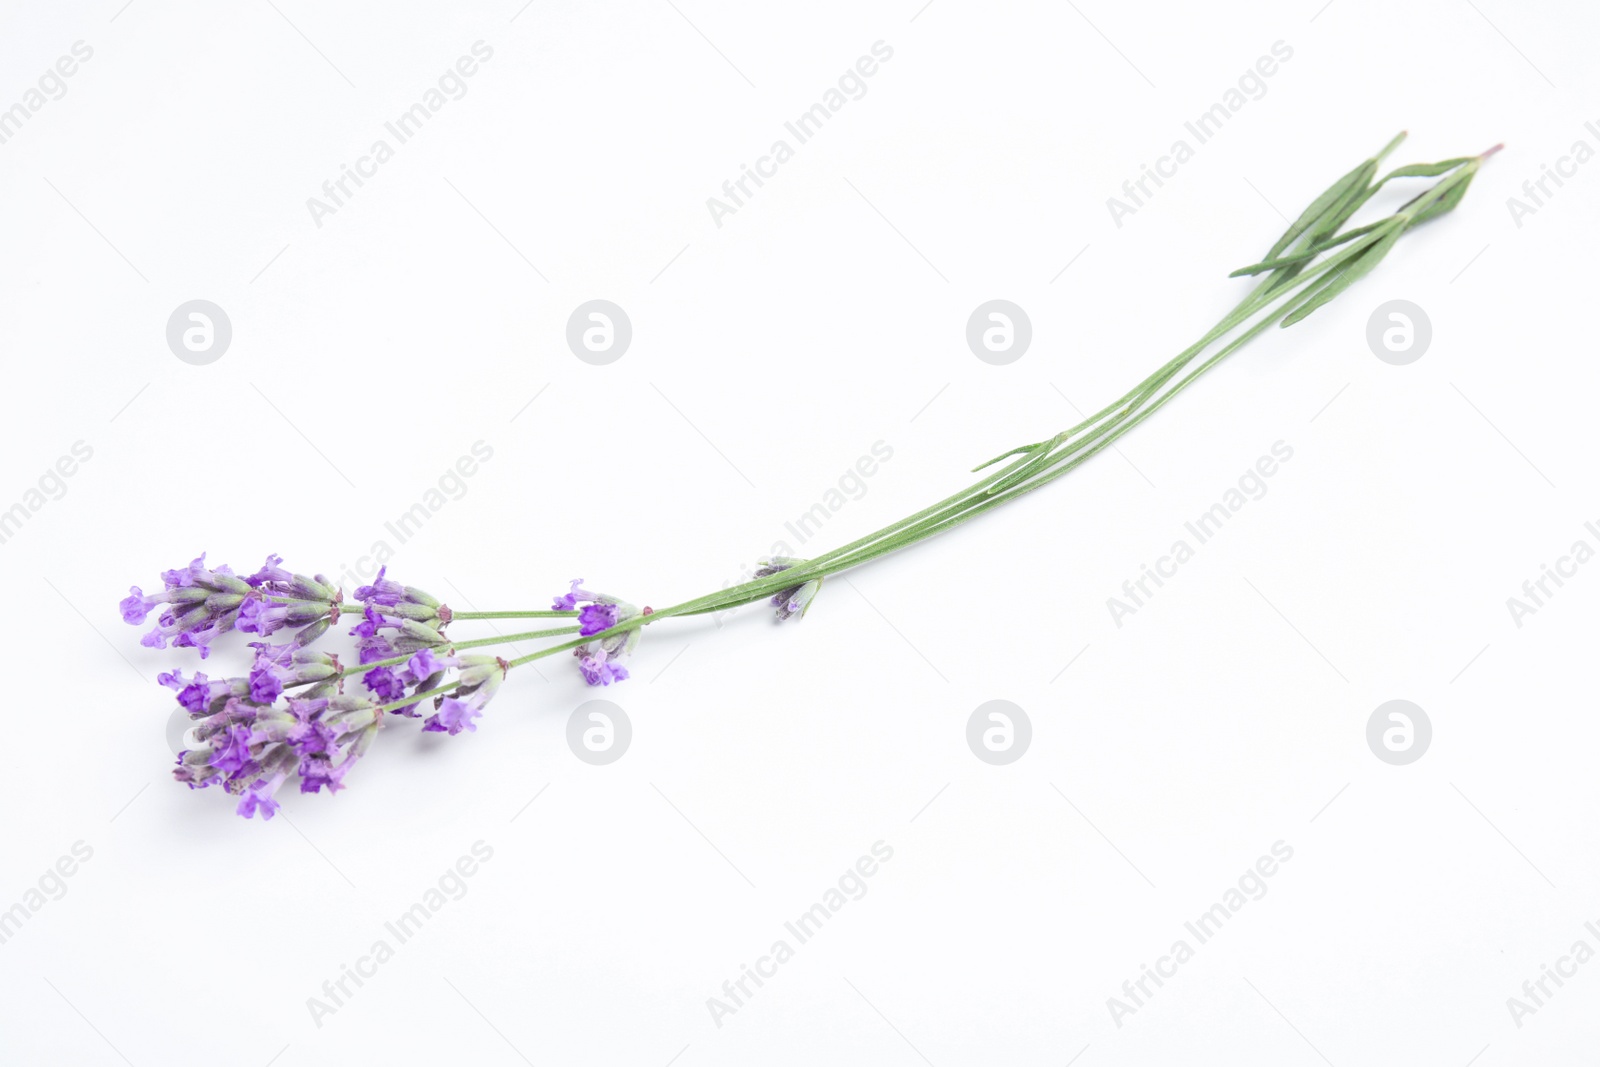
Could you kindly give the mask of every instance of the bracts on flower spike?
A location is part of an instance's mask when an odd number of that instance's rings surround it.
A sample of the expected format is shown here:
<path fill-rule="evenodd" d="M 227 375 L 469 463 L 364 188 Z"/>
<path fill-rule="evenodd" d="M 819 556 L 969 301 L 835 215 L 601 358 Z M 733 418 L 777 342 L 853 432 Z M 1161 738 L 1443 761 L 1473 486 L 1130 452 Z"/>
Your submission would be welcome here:
<path fill-rule="evenodd" d="M 135 585 L 120 605 L 125 623 L 140 625 L 158 607 L 157 625 L 140 640 L 148 648 L 195 647 L 203 659 L 209 655 L 209 646 L 216 637 L 232 629 L 266 636 L 285 626 L 304 627 L 295 639 L 302 648 L 321 635 L 340 612 L 341 593 L 324 578 L 293 574 L 281 567 L 281 557 L 272 554 L 258 572 L 242 578 L 225 565 L 207 568 L 204 553 L 186 567 L 163 572 L 163 591 L 148 595 Z"/>
<path fill-rule="evenodd" d="M 454 736 L 463 730 L 476 731 L 473 720 L 481 716 L 482 710 L 504 681 L 509 668 L 507 661 L 498 657 L 478 655 L 456 655 L 437 657 L 427 650 L 416 654 L 407 665 L 408 672 L 414 676 L 429 666 L 437 669 L 432 676 L 423 678 L 418 684 L 421 691 L 443 687 L 438 683 L 443 671 L 454 668 L 458 673 L 454 693 L 435 698 L 436 713 L 424 720 L 423 731 L 428 732 L 443 732 Z M 417 663 L 425 657 L 432 662 L 426 664 Z"/>
<path fill-rule="evenodd" d="M 387 567 L 382 567 L 372 584 L 357 588 L 353 598 L 369 608 L 379 609 L 383 614 L 399 618 L 410 619 L 441 628 L 452 620 L 453 614 L 450 608 L 423 590 L 402 585 L 386 578 Z"/>
<path fill-rule="evenodd" d="M 770 602 L 777 609 L 775 613 L 778 621 L 786 621 L 792 618 L 803 617 L 821 587 L 822 578 L 818 577 L 783 590 L 772 597 Z M 791 557 L 772 557 L 761 561 L 754 575 L 757 579 L 776 575 L 808 561 Z"/>
<path fill-rule="evenodd" d="M 190 732 L 196 746 L 181 753 L 173 777 L 195 789 L 218 785 L 241 798 L 236 812 L 247 819 L 258 813 L 269 820 L 280 807 L 275 794 L 290 777 L 299 776 L 301 793 L 315 793 L 326 787 L 330 793 L 342 788 L 343 778 L 370 745 L 385 716 L 380 707 L 364 697 L 323 692 L 325 685 L 314 687 L 306 696 L 289 698 L 285 706 L 257 702 L 236 693 L 240 681 L 209 683 L 199 676 L 179 692 L 195 723 Z M 175 687 L 183 682 L 179 677 L 168 682 Z"/>
<path fill-rule="evenodd" d="M 582 588 L 583 579 L 573 579 L 569 592 L 553 599 L 552 610 L 569 611 L 583 603 L 578 615 L 580 636 L 593 636 L 639 616 L 641 609 L 608 595 L 591 592 Z M 607 685 L 627 679 L 630 674 L 620 661 L 633 653 L 640 640 L 640 627 L 608 636 L 579 646 L 573 650 L 582 674 L 589 685 Z M 645 608 L 643 614 L 649 614 L 651 609 Z"/>
<path fill-rule="evenodd" d="M 424 732 L 444 732 L 454 736 L 463 730 L 476 731 L 474 722 L 504 680 L 510 664 L 502 658 L 492 656 L 459 654 L 450 649 L 441 653 L 432 648 L 424 648 L 411 655 L 404 665 L 396 668 L 379 668 L 366 674 L 362 680 L 386 703 L 397 703 L 405 699 L 408 686 L 414 697 L 432 693 L 436 713 L 424 720 Z M 421 716 L 416 703 L 392 709 L 394 713 L 413 718 Z M 446 674 L 453 670 L 458 672 L 454 682 L 445 683 Z"/>

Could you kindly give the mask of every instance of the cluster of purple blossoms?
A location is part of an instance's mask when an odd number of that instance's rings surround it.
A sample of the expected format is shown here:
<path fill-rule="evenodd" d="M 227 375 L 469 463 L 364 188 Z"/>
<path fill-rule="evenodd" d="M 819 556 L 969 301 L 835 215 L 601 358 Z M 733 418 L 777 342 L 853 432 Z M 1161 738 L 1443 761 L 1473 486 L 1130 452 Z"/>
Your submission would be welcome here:
<path fill-rule="evenodd" d="M 348 771 L 370 746 L 387 715 L 386 706 L 412 695 L 418 701 L 396 710 L 407 717 L 421 717 L 417 705 L 431 697 L 435 712 L 423 721 L 422 730 L 453 735 L 477 729 L 474 722 L 506 677 L 510 664 L 496 657 L 457 654 L 443 631 L 452 618 L 450 609 L 423 591 L 387 580 L 385 571 L 354 594 L 361 607 L 343 606 L 341 592 L 324 578 L 291 574 L 274 555 L 254 574 L 241 578 L 226 566 L 206 568 L 203 555 L 185 568 L 164 573 L 164 591 L 149 597 L 136 587 L 120 605 L 125 621 L 136 625 L 163 604 L 157 627 L 141 640 L 148 647 L 194 647 L 204 659 L 215 637 L 232 629 L 265 638 L 285 627 L 299 627 L 286 643 L 254 642 L 255 660 L 245 677 L 216 679 L 173 671 L 159 676 L 191 718 L 190 747 L 179 755 L 174 777 L 194 789 L 218 784 L 239 798 L 238 815 L 270 819 L 280 806 L 274 795 L 288 779 L 298 777 L 302 793 L 338 792 Z M 346 670 L 334 655 L 309 648 L 341 614 L 358 612 L 359 666 Z M 364 695 L 346 694 L 344 681 L 363 666 Z"/>
<path fill-rule="evenodd" d="M 444 732 L 454 736 L 463 730 L 476 731 L 474 720 L 502 684 L 509 669 L 508 662 L 496 656 L 458 654 L 446 649 L 440 654 L 431 646 L 414 651 L 402 666 L 374 668 L 363 675 L 363 683 L 386 703 L 405 699 L 408 687 L 419 702 L 394 709 L 394 713 L 413 718 L 420 717 L 418 703 L 432 693 L 435 713 L 423 721 L 424 732 Z M 447 686 L 445 680 L 447 672 L 457 671 L 456 679 Z M 454 691 L 448 697 L 441 692 L 446 687 Z"/>
<path fill-rule="evenodd" d="M 386 702 L 402 699 L 410 687 L 415 694 L 436 688 L 443 674 L 432 666 L 445 661 L 436 658 L 418 659 L 417 653 L 448 649 L 450 640 L 443 631 L 451 619 L 450 609 L 425 592 L 386 579 L 386 568 L 382 568 L 372 584 L 358 588 L 353 597 L 363 605 L 362 618 L 349 633 L 358 638 L 358 663 L 363 666 L 410 656 L 404 665 L 380 665 L 367 670 L 361 678 L 364 684 Z M 397 709 L 399 714 L 417 718 L 416 704 Z"/>
<path fill-rule="evenodd" d="M 803 617 L 821 587 L 823 580 L 819 577 L 781 591 L 770 599 L 775 608 L 778 621 L 786 621 L 792 618 Z M 753 575 L 757 578 L 762 578 L 781 573 L 807 561 L 803 559 L 779 556 L 759 561 L 760 565 Z"/>
<path fill-rule="evenodd" d="M 245 680 L 250 699 L 258 703 L 271 704 L 287 689 L 308 684 L 337 680 L 343 673 L 337 656 L 300 647 L 294 641 L 280 646 L 257 641 L 250 646 L 256 650 L 256 660 Z"/>
<path fill-rule="evenodd" d="M 639 608 L 608 595 L 590 592 L 582 588 L 583 579 L 571 580 L 569 592 L 555 598 L 551 610 L 562 611 L 577 610 L 580 636 L 593 636 L 641 614 Z M 634 651 L 640 641 L 640 627 L 622 633 L 609 635 L 573 649 L 581 671 L 588 685 L 607 685 L 627 679 L 630 672 L 619 662 Z M 645 608 L 643 614 L 649 614 L 651 609 Z"/>
<path fill-rule="evenodd" d="M 403 700 L 409 688 L 413 697 L 434 692 L 435 713 L 424 720 L 423 731 L 451 734 L 477 730 L 474 721 L 504 680 L 510 665 L 500 657 L 455 654 L 443 630 L 453 618 L 450 608 L 424 591 L 389 580 L 383 567 L 373 583 L 357 589 L 353 598 L 364 606 L 361 621 L 349 632 L 357 638 L 360 665 L 407 657 L 403 665 L 379 665 L 363 673 L 362 682 L 385 703 Z M 394 709 L 405 717 L 420 717 L 417 703 Z M 456 679 L 446 686 L 445 677 L 453 669 Z M 448 697 L 439 692 L 445 687 L 454 691 Z"/>
<path fill-rule="evenodd" d="M 147 595 L 136 585 L 119 605 L 125 622 L 138 626 L 158 607 L 157 625 L 143 636 L 140 643 L 151 648 L 194 647 L 205 659 L 215 638 L 233 629 L 265 637 L 286 626 L 304 627 L 315 632 L 298 635 L 302 647 L 319 637 L 340 614 L 341 593 L 322 576 L 310 577 L 290 573 L 281 567 L 281 556 L 269 556 L 261 569 L 242 578 L 225 565 L 206 568 L 204 553 L 184 568 L 163 572 L 163 591 Z"/>
<path fill-rule="evenodd" d="M 161 675 L 161 682 L 178 692 L 178 700 L 194 722 L 189 732 L 193 746 L 180 754 L 173 777 L 195 789 L 217 784 L 240 798 L 236 813 L 247 818 L 257 814 L 268 820 L 278 811 L 277 791 L 292 776 L 298 776 L 302 793 L 315 793 L 326 787 L 331 794 L 342 788 L 345 775 L 370 746 L 383 721 L 383 711 L 369 698 L 340 694 L 336 682 L 323 680 L 279 707 L 276 694 L 269 702 L 254 697 L 257 670 L 248 678 L 211 681 L 202 673 L 186 680 L 180 671 Z M 337 661 L 328 655 L 321 661 L 310 659 L 284 669 L 293 677 L 337 674 Z"/>
<path fill-rule="evenodd" d="M 472 720 L 480 716 L 483 708 L 493 696 L 507 675 L 509 664 L 502 658 L 484 655 L 458 655 L 437 656 L 431 650 L 425 649 L 414 654 L 406 664 L 408 673 L 419 680 L 417 684 L 423 691 L 438 688 L 446 670 L 456 670 L 457 676 L 452 695 L 435 698 L 435 714 L 424 720 L 423 730 L 429 732 L 443 732 L 454 735 L 464 730 L 476 731 Z"/>

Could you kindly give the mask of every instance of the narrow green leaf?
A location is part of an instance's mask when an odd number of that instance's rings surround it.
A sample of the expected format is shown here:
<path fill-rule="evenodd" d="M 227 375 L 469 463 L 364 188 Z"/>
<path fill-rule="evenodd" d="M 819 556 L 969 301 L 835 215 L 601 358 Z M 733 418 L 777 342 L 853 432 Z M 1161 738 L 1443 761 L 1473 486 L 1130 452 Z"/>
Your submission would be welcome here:
<path fill-rule="evenodd" d="M 1314 200 L 1290 226 L 1272 247 L 1264 258 L 1268 260 L 1276 258 L 1309 228 L 1323 218 L 1329 211 L 1348 197 L 1352 188 L 1365 189 L 1376 169 L 1376 163 L 1372 160 L 1367 160 L 1343 176 Z"/>
<path fill-rule="evenodd" d="M 1387 144 L 1377 155 L 1373 157 L 1375 162 L 1380 162 L 1385 158 L 1406 139 L 1408 135 L 1408 131 L 1402 130 L 1393 138 Z"/>
<path fill-rule="evenodd" d="M 1308 232 L 1308 238 L 1311 244 L 1315 244 L 1335 234 L 1372 195 L 1377 187 L 1367 184 L 1376 172 L 1377 162 L 1373 160 L 1367 178 L 1367 182 L 1352 186 L 1347 196 L 1329 210 L 1328 215 Z"/>
<path fill-rule="evenodd" d="M 1330 279 L 1307 294 L 1294 304 L 1279 324 L 1285 329 L 1304 319 L 1317 309 L 1334 299 L 1357 280 L 1369 273 L 1383 259 L 1405 231 L 1405 227 L 1396 225 L 1370 247 L 1360 254 L 1341 272 L 1330 272 Z"/>
<path fill-rule="evenodd" d="M 977 472 L 1000 462 L 1014 455 L 1031 452 L 1038 448 L 1041 442 L 1016 447 L 972 468 L 972 472 Z"/>
<path fill-rule="evenodd" d="M 1429 177 L 1441 175 L 1471 161 L 1472 157 L 1461 157 L 1430 164 L 1415 164 L 1399 167 L 1384 176 L 1380 185 L 1396 178 L 1407 177 Z"/>
<path fill-rule="evenodd" d="M 1302 266 L 1323 253 L 1356 238 L 1371 232 L 1388 220 L 1380 221 L 1350 230 L 1331 239 L 1325 239 L 1303 252 L 1266 261 L 1235 270 L 1228 277 L 1236 277 L 1253 275 L 1290 266 Z"/>
<path fill-rule="evenodd" d="M 1048 441 L 1040 443 L 1029 450 L 1032 454 L 1029 459 L 1009 474 L 1001 478 L 988 487 L 987 493 L 993 495 L 1019 483 L 1029 477 L 1045 463 L 1055 448 L 1067 439 L 1068 434 L 1064 431 Z"/>
<path fill-rule="evenodd" d="M 1355 171 L 1347 175 L 1312 205 L 1296 224 L 1307 223 L 1302 227 L 1306 243 L 1312 246 L 1336 233 L 1382 187 L 1383 182 L 1372 183 L 1380 164 L 1408 135 L 1402 130 L 1378 153 Z M 1423 164 L 1400 168 L 1387 177 L 1429 173 L 1435 166 L 1447 170 L 1464 160 L 1453 160 L 1440 164 Z M 1273 285 L 1281 285 L 1299 272 L 1297 268 L 1275 280 Z M 1280 252 L 1294 242 L 1292 236 L 1287 243 L 1282 241 L 1275 248 Z M 1319 207 L 1323 210 L 1313 219 L 1306 223 L 1306 216 Z M 1277 252 L 1269 252 L 1268 260 L 1273 259 Z M 1359 173 L 1359 181 L 1350 180 Z M 1330 196 L 1342 187 L 1342 192 Z"/>
<path fill-rule="evenodd" d="M 1232 278 L 1251 276 L 1291 266 L 1297 266 L 1302 265 L 1315 257 L 1316 252 L 1307 252 L 1264 261 L 1234 270 L 1227 277 Z"/>
<path fill-rule="evenodd" d="M 1468 175 L 1445 193 L 1438 200 L 1418 213 L 1412 224 L 1414 226 L 1433 219 L 1454 209 L 1464 196 L 1475 175 Z"/>

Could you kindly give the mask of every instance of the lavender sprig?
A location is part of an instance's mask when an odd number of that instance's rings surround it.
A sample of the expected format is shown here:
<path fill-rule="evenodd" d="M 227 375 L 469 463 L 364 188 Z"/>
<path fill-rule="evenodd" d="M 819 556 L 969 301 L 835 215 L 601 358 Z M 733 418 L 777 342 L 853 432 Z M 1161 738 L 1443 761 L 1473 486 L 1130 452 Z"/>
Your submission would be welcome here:
<path fill-rule="evenodd" d="M 246 676 L 213 680 L 174 672 L 160 676 L 192 719 L 193 746 L 180 755 L 174 777 L 196 789 L 218 784 L 239 797 L 238 814 L 269 819 L 278 810 L 277 791 L 293 777 L 303 792 L 336 792 L 392 714 L 423 719 L 422 730 L 454 736 L 476 730 L 476 721 L 513 668 L 561 653 L 572 652 L 585 683 L 606 686 L 629 678 L 624 661 L 637 649 L 644 626 L 770 599 L 779 621 L 802 618 L 815 601 L 824 579 L 953 528 L 1073 471 L 1166 405 L 1212 367 L 1273 325 L 1291 327 L 1374 269 L 1407 232 L 1456 208 L 1482 164 L 1499 146 L 1477 156 L 1399 167 L 1378 179 L 1381 162 L 1406 136 L 1402 133 L 1319 195 L 1258 261 L 1233 273 L 1261 278 L 1239 304 L 1199 339 L 1103 409 L 1052 437 L 1013 448 L 974 469 L 996 468 L 963 490 L 886 527 L 809 560 L 785 557 L 763 560 L 751 580 L 658 610 L 585 589 L 579 578 L 545 610 L 456 612 L 422 590 L 390 581 L 384 569 L 347 604 L 327 578 L 289 573 L 277 555 L 243 578 L 224 566 L 207 568 L 203 555 L 186 567 L 163 573 L 163 591 L 148 596 L 135 586 L 120 605 L 125 621 L 139 625 L 155 612 L 157 623 L 140 641 L 148 647 L 194 648 L 204 660 L 216 639 L 232 629 L 265 637 L 292 628 L 286 643 L 254 642 L 255 661 Z M 1387 217 L 1347 229 L 1350 219 L 1393 180 L 1438 179 Z M 519 618 L 559 618 L 572 624 L 457 642 L 447 631 L 453 622 Z M 344 667 L 335 655 L 309 649 L 342 615 L 360 615 L 350 634 L 358 639 L 355 667 Z M 555 642 L 511 660 L 468 650 L 523 641 Z"/>

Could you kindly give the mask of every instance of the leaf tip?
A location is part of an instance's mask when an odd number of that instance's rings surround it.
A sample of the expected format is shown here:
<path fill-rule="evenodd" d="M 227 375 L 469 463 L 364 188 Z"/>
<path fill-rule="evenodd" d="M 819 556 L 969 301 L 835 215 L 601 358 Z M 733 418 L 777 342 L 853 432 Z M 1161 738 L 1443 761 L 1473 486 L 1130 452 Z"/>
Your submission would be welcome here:
<path fill-rule="evenodd" d="M 1394 136 L 1382 150 L 1376 155 L 1375 160 L 1380 161 L 1386 157 L 1406 139 L 1408 135 L 1408 130 L 1401 130 L 1398 134 Z"/>

